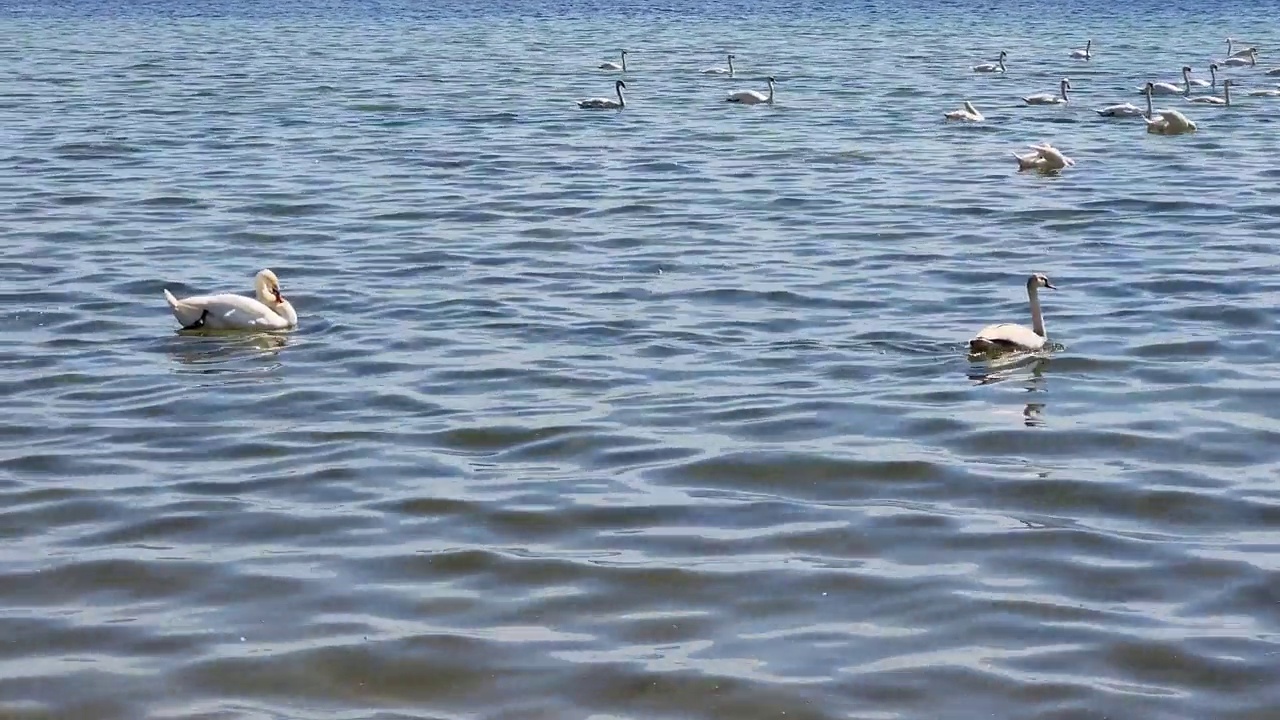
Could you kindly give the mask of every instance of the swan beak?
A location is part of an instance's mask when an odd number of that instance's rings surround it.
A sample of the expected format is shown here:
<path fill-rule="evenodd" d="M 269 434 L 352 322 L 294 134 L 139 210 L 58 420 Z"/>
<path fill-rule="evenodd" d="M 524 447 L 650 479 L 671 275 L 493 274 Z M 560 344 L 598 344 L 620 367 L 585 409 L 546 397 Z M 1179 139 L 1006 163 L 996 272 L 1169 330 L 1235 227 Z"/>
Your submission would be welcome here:
<path fill-rule="evenodd" d="M 1052 284 L 1048 282 L 1046 282 L 1044 286 L 1045 288 L 1050 289 L 1056 290 L 1058 288 Z"/>
<path fill-rule="evenodd" d="M 284 299 L 278 287 L 273 287 L 270 291 L 274 297 L 276 303 L 278 304 L 284 302 Z"/>

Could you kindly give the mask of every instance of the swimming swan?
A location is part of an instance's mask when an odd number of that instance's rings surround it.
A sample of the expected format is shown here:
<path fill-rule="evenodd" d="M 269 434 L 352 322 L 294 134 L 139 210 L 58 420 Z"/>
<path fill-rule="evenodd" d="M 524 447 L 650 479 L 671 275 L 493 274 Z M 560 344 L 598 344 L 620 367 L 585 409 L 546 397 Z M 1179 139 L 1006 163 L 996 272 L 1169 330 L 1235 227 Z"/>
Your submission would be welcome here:
<path fill-rule="evenodd" d="M 1088 39 L 1085 50 L 1075 50 L 1070 53 L 1070 57 L 1077 59 L 1091 60 L 1091 40 Z"/>
<path fill-rule="evenodd" d="M 1157 95 L 1170 95 L 1189 94 L 1191 85 L 1189 75 L 1192 67 L 1184 65 L 1182 69 L 1184 85 L 1181 87 L 1172 83 L 1160 82 L 1149 82 L 1145 85 L 1138 88 L 1139 93 L 1147 93 L 1149 87 L 1151 93 Z"/>
<path fill-rule="evenodd" d="M 733 65 L 733 61 L 736 55 L 730 54 L 727 56 L 728 68 L 713 67 L 705 69 L 701 71 L 704 74 L 712 74 L 721 75 L 726 74 L 732 77 L 736 74 L 735 73 Z"/>
<path fill-rule="evenodd" d="M 964 100 L 964 108 L 944 113 L 944 117 L 948 120 L 964 121 L 971 122 L 981 122 L 986 118 L 972 105 L 970 101 Z"/>
<path fill-rule="evenodd" d="M 1250 91 L 1247 95 L 1255 97 L 1280 97 L 1280 88 L 1275 89 L 1265 89 Z"/>
<path fill-rule="evenodd" d="M 625 82 L 618 79 L 615 83 L 615 91 L 617 96 L 617 100 L 610 98 L 591 98 L 579 101 L 578 106 L 582 109 L 623 109 L 626 105 L 622 90 L 626 87 Z"/>
<path fill-rule="evenodd" d="M 1060 94 L 1055 96 L 1051 94 L 1040 94 L 1022 98 L 1027 105 L 1050 105 L 1065 104 L 1069 102 L 1067 90 L 1072 89 L 1068 78 L 1063 78 L 1060 82 Z"/>
<path fill-rule="evenodd" d="M 626 59 L 629 52 L 625 49 L 620 50 L 621 64 L 610 62 L 605 62 L 598 66 L 598 69 L 609 71 L 619 71 L 626 72 L 627 70 Z"/>
<path fill-rule="evenodd" d="M 992 354 L 1009 351 L 1032 351 L 1042 349 L 1045 345 L 1047 340 L 1038 293 L 1039 288 L 1056 289 L 1047 276 L 1036 272 L 1028 278 L 1026 285 L 1032 317 L 1032 328 L 1010 323 L 994 324 L 983 328 L 969 342 L 970 354 Z"/>
<path fill-rule="evenodd" d="M 1065 156 L 1060 150 L 1045 142 L 1040 144 L 1029 146 L 1036 152 L 1025 155 L 1013 154 L 1019 165 L 1019 172 L 1033 169 L 1043 173 L 1050 173 L 1059 171 L 1075 164 L 1074 160 Z"/>
<path fill-rule="evenodd" d="M 1001 51 L 997 63 L 988 63 L 976 65 L 972 67 L 972 72 L 985 73 L 1005 73 L 1006 69 L 1004 61 L 1007 57 L 1007 51 Z"/>
<path fill-rule="evenodd" d="M 1227 46 L 1227 56 L 1229 57 L 1248 58 L 1251 53 L 1257 53 L 1257 47 L 1249 47 L 1242 50 L 1233 52 L 1233 39 L 1229 37 L 1226 38 Z"/>
<path fill-rule="evenodd" d="M 1173 135 L 1194 132 L 1198 129 L 1196 123 L 1188 118 L 1177 110 L 1162 110 L 1158 114 L 1153 112 L 1150 87 L 1154 84 L 1148 82 L 1147 97 L 1147 113 L 1144 118 L 1147 128 L 1147 132 L 1153 134 Z"/>
<path fill-rule="evenodd" d="M 1233 56 L 1218 62 L 1222 67 L 1251 67 L 1256 66 L 1257 61 L 1256 48 L 1248 48 L 1243 56 Z"/>
<path fill-rule="evenodd" d="M 1224 79 L 1223 83 L 1224 97 L 1210 96 L 1200 96 L 1187 98 L 1188 102 L 1202 104 L 1206 104 L 1219 105 L 1227 107 L 1231 107 L 1231 101 L 1230 88 L 1234 82 L 1230 79 Z"/>
<path fill-rule="evenodd" d="M 1267 70 L 1264 74 L 1268 76 L 1280 76 L 1280 68 L 1272 68 L 1274 69 Z"/>
<path fill-rule="evenodd" d="M 208 329 L 213 330 L 281 330 L 295 327 L 298 321 L 297 314 L 292 306 L 282 295 L 277 277 L 271 270 L 265 269 L 256 274 L 255 281 L 256 299 L 232 293 L 203 296 L 195 296 L 178 300 L 166 288 L 163 293 L 175 317 L 186 330 Z"/>
<path fill-rule="evenodd" d="M 746 105 L 763 104 L 774 104 L 775 90 L 775 78 L 771 76 L 767 78 L 769 92 L 767 96 L 757 91 L 749 90 L 736 92 L 729 95 L 726 99 L 727 102 Z"/>
<path fill-rule="evenodd" d="M 1188 79 L 1188 86 L 1205 87 L 1211 87 L 1216 88 L 1217 86 L 1216 72 L 1219 68 L 1217 64 L 1213 62 L 1210 67 L 1212 82 L 1201 79 Z"/>
<path fill-rule="evenodd" d="M 1143 109 L 1128 102 L 1105 107 L 1096 111 L 1100 116 L 1109 117 L 1133 117 L 1143 115 L 1144 113 Z"/>

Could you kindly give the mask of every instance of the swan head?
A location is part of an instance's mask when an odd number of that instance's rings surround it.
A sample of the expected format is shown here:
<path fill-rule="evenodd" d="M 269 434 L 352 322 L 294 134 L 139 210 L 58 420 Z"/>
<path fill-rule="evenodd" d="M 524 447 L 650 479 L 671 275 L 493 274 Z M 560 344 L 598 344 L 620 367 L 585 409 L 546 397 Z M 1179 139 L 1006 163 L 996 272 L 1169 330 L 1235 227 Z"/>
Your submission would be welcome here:
<path fill-rule="evenodd" d="M 1188 73 L 1192 71 L 1192 67 L 1184 65 L 1182 69 L 1183 74 L 1184 73 Z"/>
<path fill-rule="evenodd" d="M 621 49 L 620 51 L 620 55 L 625 57 L 629 54 L 627 49 Z"/>
<path fill-rule="evenodd" d="M 1034 292 L 1040 288 L 1044 288 L 1056 290 L 1057 288 L 1051 282 L 1047 275 L 1040 273 L 1034 273 L 1028 278 L 1027 287 L 1029 292 Z"/>
<path fill-rule="evenodd" d="M 999 55 L 1000 60 L 1001 59 L 1005 59 L 1009 56 L 1008 55 L 1007 51 L 1002 50 Z"/>
<path fill-rule="evenodd" d="M 1069 78 L 1061 78 L 1060 85 L 1063 90 L 1071 89 L 1071 86 Z"/>
<path fill-rule="evenodd" d="M 615 83 L 615 89 L 618 90 L 627 88 L 623 80 L 617 80 Z"/>
<path fill-rule="evenodd" d="M 733 54 L 729 54 L 728 57 L 729 60 L 737 59 L 735 58 L 737 57 Z"/>
<path fill-rule="evenodd" d="M 255 291 L 259 300 L 270 307 L 274 307 L 285 302 L 277 276 L 269 269 L 262 269 L 255 277 Z"/>
<path fill-rule="evenodd" d="M 1210 65 L 1210 71 L 1212 72 L 1216 72 L 1219 68 L 1218 64 L 1214 63 Z"/>
<path fill-rule="evenodd" d="M 769 76 L 766 81 L 770 84 L 775 84 L 776 80 L 773 76 Z"/>

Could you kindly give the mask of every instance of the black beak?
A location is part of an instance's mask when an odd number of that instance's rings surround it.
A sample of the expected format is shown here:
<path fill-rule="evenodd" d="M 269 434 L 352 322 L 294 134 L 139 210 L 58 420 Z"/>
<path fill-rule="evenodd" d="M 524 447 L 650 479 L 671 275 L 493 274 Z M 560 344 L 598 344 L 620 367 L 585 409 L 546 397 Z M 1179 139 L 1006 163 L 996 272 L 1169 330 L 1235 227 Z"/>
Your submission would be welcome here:
<path fill-rule="evenodd" d="M 1045 286 L 1048 289 L 1052 289 L 1056 290 L 1058 288 L 1052 284 L 1046 281 Z"/>
<path fill-rule="evenodd" d="M 279 303 L 283 302 L 283 298 L 281 293 L 278 288 L 271 289 L 274 296 L 276 302 Z"/>

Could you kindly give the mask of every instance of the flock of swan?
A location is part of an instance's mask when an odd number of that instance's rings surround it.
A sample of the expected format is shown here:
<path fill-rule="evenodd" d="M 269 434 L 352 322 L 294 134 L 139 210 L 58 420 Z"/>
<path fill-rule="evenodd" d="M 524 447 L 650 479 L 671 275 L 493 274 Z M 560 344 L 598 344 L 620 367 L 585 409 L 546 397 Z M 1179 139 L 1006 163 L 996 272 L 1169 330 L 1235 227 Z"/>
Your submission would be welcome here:
<path fill-rule="evenodd" d="M 1182 66 L 1182 83 L 1150 81 L 1137 88 L 1146 98 L 1146 109 L 1126 102 L 1096 109 L 1098 115 L 1111 118 L 1142 117 L 1150 134 L 1177 135 L 1196 131 L 1198 127 L 1195 121 L 1173 108 L 1154 110 L 1152 96 L 1182 96 L 1189 104 L 1232 107 L 1231 90 L 1237 83 L 1229 78 L 1221 80 L 1222 95 L 1192 95 L 1194 88 L 1218 88 L 1218 72 L 1225 68 L 1257 68 L 1258 50 L 1255 46 L 1235 51 L 1233 38 L 1227 38 L 1227 57 L 1208 65 L 1211 79 L 1191 78 L 1192 66 Z M 1047 172 L 1056 172 L 1075 163 L 1047 143 L 1030 146 L 1035 152 L 1029 155 L 1014 154 L 1020 170 L 1035 169 Z M 1057 94 L 1045 93 L 1022 97 L 1026 105 L 1066 105 L 1070 103 L 1071 80 L 1062 77 Z M 948 121 L 982 122 L 986 117 L 967 99 L 962 108 L 943 113 Z M 995 62 L 980 63 L 971 67 L 972 72 L 986 74 L 1003 74 L 1007 72 L 1008 51 L 1001 51 Z M 1093 60 L 1092 41 L 1088 40 L 1084 49 L 1071 50 L 1069 57 L 1076 60 Z M 1265 88 L 1249 91 L 1247 95 L 1253 97 L 1280 97 L 1280 85 L 1274 88 Z M 1280 76 L 1280 67 L 1265 71 L 1265 76 Z"/>
<path fill-rule="evenodd" d="M 255 298 L 232 293 L 177 298 L 165 288 L 163 296 L 184 331 L 275 331 L 296 328 L 299 316 L 281 291 L 279 280 L 269 268 L 258 272 L 254 281 Z M 1257 47 L 1234 51 L 1232 39 L 1228 38 L 1228 57 L 1209 66 L 1211 80 L 1190 78 L 1191 66 L 1182 66 L 1183 83 L 1147 82 L 1138 89 L 1146 96 L 1146 110 L 1126 102 L 1096 110 L 1103 117 L 1143 117 L 1149 133 L 1172 135 L 1196 131 L 1196 123 L 1176 109 L 1152 110 L 1153 95 L 1182 95 L 1189 103 L 1230 107 L 1232 79 L 1221 80 L 1223 95 L 1192 96 L 1192 87 L 1218 87 L 1218 71 L 1224 68 L 1257 67 Z M 1047 276 L 1035 272 L 1026 282 L 1032 321 L 1031 327 L 1009 323 L 993 324 L 981 329 L 967 344 L 973 355 L 989 355 L 1013 351 L 1038 351 L 1047 345 L 1047 337 L 1038 293 L 1040 289 L 1056 289 Z M 1029 146 L 1033 152 L 1015 156 L 1020 170 L 1057 172 L 1076 163 L 1048 142 Z M 775 78 L 768 77 L 768 95 L 752 90 L 733 92 L 725 98 L 727 102 L 746 105 L 775 103 Z M 582 109 L 623 109 L 626 105 L 624 80 L 615 81 L 615 98 L 589 98 L 578 103 Z M 1069 103 L 1070 79 L 1061 79 L 1058 94 L 1037 94 L 1021 98 L 1028 105 L 1064 105 Z M 948 121 L 983 122 L 985 116 L 967 99 L 961 109 L 944 113 Z M 974 73 L 1007 73 L 1008 52 L 1001 51 L 996 61 L 972 66 Z M 597 67 L 601 70 L 626 73 L 628 51 L 622 49 L 618 63 L 606 62 Z M 729 54 L 726 66 L 703 69 L 703 74 L 735 76 L 734 55 Z M 1070 52 L 1069 57 L 1089 62 L 1094 57 L 1091 39 L 1084 48 Z M 1280 88 L 1251 91 L 1249 96 L 1280 97 Z M 1271 76 L 1280 76 L 1279 68 L 1265 72 Z"/>

